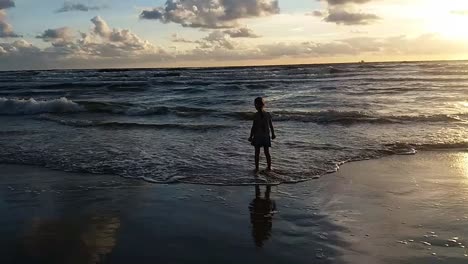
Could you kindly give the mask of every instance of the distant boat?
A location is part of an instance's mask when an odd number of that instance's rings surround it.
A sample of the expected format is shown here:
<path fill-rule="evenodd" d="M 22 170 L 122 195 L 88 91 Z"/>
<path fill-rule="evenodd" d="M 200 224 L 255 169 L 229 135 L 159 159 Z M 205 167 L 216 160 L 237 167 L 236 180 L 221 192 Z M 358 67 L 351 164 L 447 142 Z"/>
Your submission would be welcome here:
<path fill-rule="evenodd" d="M 358 63 L 364 64 L 365 62 L 366 61 L 362 60 Z"/>

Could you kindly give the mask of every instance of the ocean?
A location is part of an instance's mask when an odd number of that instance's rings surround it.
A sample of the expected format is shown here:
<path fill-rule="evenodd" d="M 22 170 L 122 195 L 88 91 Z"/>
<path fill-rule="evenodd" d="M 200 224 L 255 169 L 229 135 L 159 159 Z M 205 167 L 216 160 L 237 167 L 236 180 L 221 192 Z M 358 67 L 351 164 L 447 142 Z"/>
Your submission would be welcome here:
<path fill-rule="evenodd" d="M 106 174 L 158 183 L 185 183 L 227 185 L 239 185 L 293 183 L 304 181 L 336 171 L 344 162 L 378 158 L 389 155 L 407 155 L 426 150 L 443 149 L 466 149 L 468 145 L 468 61 L 449 62 L 418 62 L 277 66 L 221 68 L 135 69 L 24 71 L 0 72 L 0 163 L 36 165 L 63 171 Z M 254 177 L 253 148 L 248 141 L 254 110 L 253 101 L 258 95 L 265 98 L 267 111 L 271 112 L 277 136 L 271 150 L 275 175 Z M 265 160 L 262 155 L 261 161 L 264 168 Z"/>

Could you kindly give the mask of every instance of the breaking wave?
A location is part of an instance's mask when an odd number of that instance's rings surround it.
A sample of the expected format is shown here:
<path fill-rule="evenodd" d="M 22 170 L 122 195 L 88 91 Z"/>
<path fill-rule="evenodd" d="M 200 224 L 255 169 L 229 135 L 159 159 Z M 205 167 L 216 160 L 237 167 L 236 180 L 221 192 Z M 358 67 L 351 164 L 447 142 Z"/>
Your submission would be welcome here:
<path fill-rule="evenodd" d="M 84 108 L 78 104 L 64 97 L 60 98 L 51 100 L 37 100 L 33 98 L 27 99 L 14 99 L 0 98 L 0 114 L 5 115 L 31 115 L 45 113 L 67 113 L 84 111 Z"/>

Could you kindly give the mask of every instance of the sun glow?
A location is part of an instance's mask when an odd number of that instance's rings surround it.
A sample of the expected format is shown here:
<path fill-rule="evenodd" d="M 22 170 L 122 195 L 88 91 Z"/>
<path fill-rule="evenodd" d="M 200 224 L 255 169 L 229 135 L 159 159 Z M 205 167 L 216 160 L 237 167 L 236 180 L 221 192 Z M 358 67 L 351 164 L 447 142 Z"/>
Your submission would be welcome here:
<path fill-rule="evenodd" d="M 446 37 L 454 39 L 468 39 L 468 27 L 465 26 L 468 24 L 468 1 L 464 0 L 450 0 L 442 2 L 439 0 L 430 0 L 425 2 L 421 7 L 419 11 L 424 17 L 427 32 L 428 31 L 438 33 Z"/>

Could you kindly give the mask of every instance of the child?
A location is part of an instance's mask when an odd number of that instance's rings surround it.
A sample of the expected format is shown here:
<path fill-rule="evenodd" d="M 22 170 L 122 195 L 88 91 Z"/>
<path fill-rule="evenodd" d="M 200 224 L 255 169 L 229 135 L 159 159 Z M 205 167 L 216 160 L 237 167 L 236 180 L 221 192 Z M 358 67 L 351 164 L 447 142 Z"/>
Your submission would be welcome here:
<path fill-rule="evenodd" d="M 263 98 L 257 97 L 254 102 L 257 113 L 255 113 L 252 127 L 249 139 L 251 143 L 255 148 L 255 172 L 259 172 L 259 162 L 260 148 L 263 147 L 265 155 L 267 160 L 267 170 L 270 171 L 271 169 L 271 157 L 269 152 L 269 148 L 271 147 L 271 139 L 274 139 L 276 138 L 274 130 L 270 113 L 264 111 L 265 104 Z M 271 138 L 270 140 L 270 129 L 271 131 Z"/>

